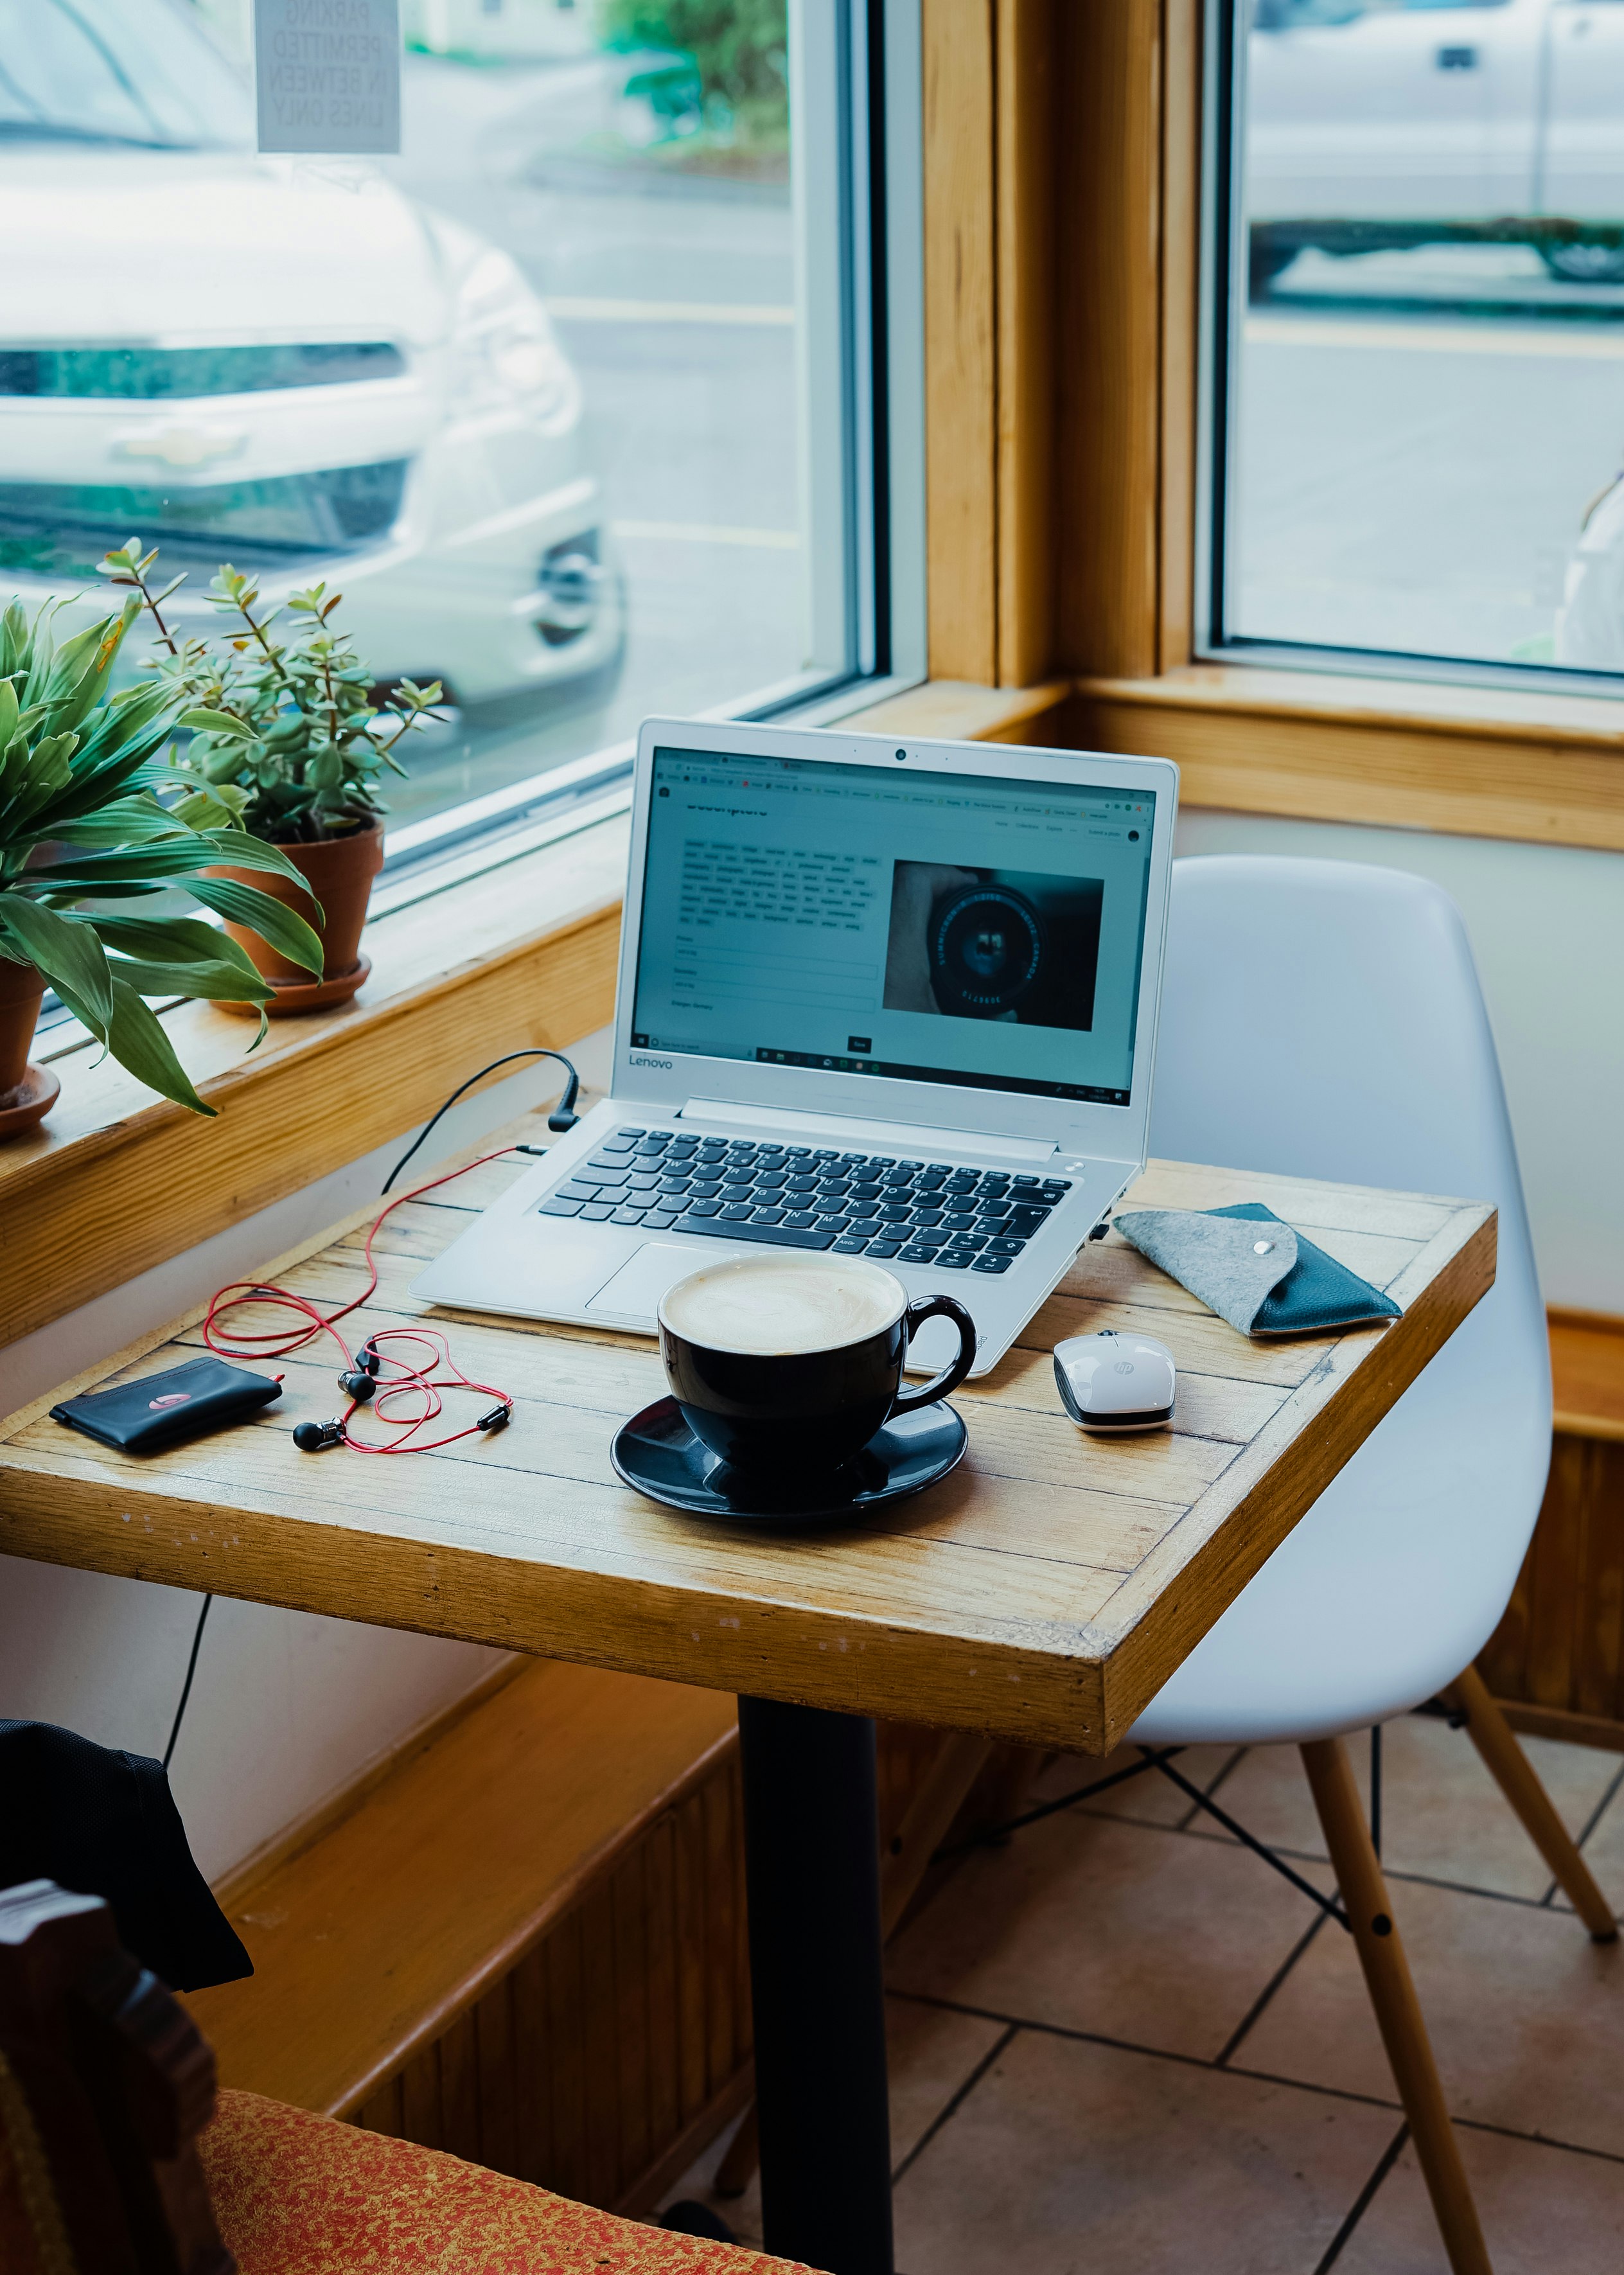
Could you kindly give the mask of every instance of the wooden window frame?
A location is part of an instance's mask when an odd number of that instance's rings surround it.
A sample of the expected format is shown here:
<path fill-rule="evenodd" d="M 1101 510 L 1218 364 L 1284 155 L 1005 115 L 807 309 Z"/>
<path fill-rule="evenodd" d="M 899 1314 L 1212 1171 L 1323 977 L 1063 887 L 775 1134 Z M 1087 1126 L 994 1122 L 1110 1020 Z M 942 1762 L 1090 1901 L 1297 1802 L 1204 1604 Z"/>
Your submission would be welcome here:
<path fill-rule="evenodd" d="M 1043 707 L 1044 738 L 1065 746 L 1169 757 L 1181 765 L 1187 805 L 1624 850 L 1624 708 L 1608 698 L 1200 661 L 1193 655 L 1203 0 L 925 0 L 927 466 L 932 677 L 1066 692 Z"/>

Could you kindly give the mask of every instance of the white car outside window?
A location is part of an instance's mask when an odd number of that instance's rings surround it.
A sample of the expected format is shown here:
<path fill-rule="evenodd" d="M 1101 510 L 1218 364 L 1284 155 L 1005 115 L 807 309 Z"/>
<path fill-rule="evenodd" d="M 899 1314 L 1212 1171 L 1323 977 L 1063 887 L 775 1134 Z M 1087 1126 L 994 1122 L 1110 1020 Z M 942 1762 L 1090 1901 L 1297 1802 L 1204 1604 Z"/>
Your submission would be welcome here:
<path fill-rule="evenodd" d="M 0 206 L 8 257 L 0 322 L 0 589 L 103 604 L 94 562 L 130 533 L 161 546 L 162 569 L 192 572 L 175 605 L 182 620 L 212 615 L 200 595 L 221 559 L 259 571 L 270 599 L 322 578 L 345 593 L 343 622 L 381 678 L 441 676 L 463 705 L 614 675 L 623 646 L 623 602 L 582 438 L 581 390 L 541 304 L 506 253 L 412 201 L 362 162 L 257 157 L 246 92 L 180 0 L 0 0 Z"/>

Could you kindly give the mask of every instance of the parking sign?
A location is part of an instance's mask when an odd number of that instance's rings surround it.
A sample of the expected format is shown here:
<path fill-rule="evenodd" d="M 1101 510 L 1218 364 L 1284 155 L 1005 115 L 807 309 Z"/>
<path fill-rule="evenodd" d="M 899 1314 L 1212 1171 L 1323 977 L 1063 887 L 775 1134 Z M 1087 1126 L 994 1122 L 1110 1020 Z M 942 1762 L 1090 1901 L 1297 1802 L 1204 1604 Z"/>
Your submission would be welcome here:
<path fill-rule="evenodd" d="M 398 0 L 254 0 L 254 46 L 259 151 L 271 153 L 366 155 L 397 153 L 400 147 L 401 37 Z"/>

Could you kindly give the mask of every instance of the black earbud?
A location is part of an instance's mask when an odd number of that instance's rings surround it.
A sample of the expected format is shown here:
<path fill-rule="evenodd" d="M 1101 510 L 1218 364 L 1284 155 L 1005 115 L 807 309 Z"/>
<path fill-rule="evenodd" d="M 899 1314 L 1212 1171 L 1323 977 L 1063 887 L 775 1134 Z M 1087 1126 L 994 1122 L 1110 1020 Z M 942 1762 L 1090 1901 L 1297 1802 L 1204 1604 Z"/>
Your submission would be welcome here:
<path fill-rule="evenodd" d="M 292 1434 L 294 1443 L 302 1452 L 316 1452 L 344 1442 L 344 1435 L 343 1425 L 338 1419 L 333 1418 L 324 1422 L 305 1421 L 295 1426 Z"/>
<path fill-rule="evenodd" d="M 361 1371 L 359 1367 L 356 1371 L 341 1372 L 336 1379 L 338 1386 L 353 1400 L 359 1403 L 364 1403 L 373 1397 L 378 1387 L 371 1372 Z"/>

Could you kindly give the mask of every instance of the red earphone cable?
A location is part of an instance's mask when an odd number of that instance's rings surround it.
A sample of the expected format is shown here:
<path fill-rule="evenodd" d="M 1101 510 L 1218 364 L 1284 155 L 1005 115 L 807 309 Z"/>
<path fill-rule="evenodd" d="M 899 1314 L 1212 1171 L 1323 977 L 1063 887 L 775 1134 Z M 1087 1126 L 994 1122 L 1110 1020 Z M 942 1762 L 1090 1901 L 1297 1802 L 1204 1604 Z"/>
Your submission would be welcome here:
<path fill-rule="evenodd" d="M 336 1323 L 366 1304 L 377 1289 L 379 1274 L 372 1250 L 378 1233 L 394 1210 L 434 1189 L 517 1149 L 502 1147 L 394 1198 L 371 1224 L 364 1249 L 368 1280 L 362 1292 L 329 1314 L 307 1298 L 269 1283 L 242 1281 L 229 1284 L 212 1296 L 203 1323 L 203 1339 L 209 1350 L 227 1357 L 283 1357 L 299 1350 L 319 1335 L 330 1334 L 343 1353 L 345 1372 L 356 1372 L 356 1361 Z M 376 1330 L 363 1345 L 381 1363 L 399 1370 L 396 1379 L 381 1379 L 371 1406 L 384 1426 L 398 1429 L 402 1435 L 389 1443 L 371 1443 L 350 1434 L 348 1425 L 364 1402 L 352 1399 L 340 1421 L 344 1442 L 359 1452 L 385 1455 L 432 1450 L 494 1427 L 487 1419 L 434 1440 L 414 1442 L 415 1433 L 443 1411 L 442 1389 L 469 1389 L 489 1396 L 510 1412 L 513 1402 L 506 1392 L 467 1377 L 451 1357 L 444 1334 L 433 1327 L 401 1327 Z M 308 1323 L 294 1332 L 283 1327 L 267 1333 L 234 1331 L 227 1341 L 220 1324 L 234 1309 L 253 1305 L 291 1311 Z M 380 1347 L 397 1341 L 422 1344 L 430 1353 L 427 1366 L 416 1366 Z M 422 1401 L 420 1412 L 394 1421 L 381 1411 L 386 1403 L 414 1394 Z"/>

